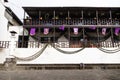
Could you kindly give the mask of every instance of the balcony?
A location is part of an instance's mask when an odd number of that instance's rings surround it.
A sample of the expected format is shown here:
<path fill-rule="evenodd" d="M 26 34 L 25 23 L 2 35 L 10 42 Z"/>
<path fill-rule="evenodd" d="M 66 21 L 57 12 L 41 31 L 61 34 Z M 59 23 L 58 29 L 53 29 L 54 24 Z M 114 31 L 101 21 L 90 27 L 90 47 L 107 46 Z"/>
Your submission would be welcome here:
<path fill-rule="evenodd" d="M 82 47 L 89 48 L 100 48 L 98 47 L 107 48 L 116 48 L 120 47 L 120 42 L 105 41 L 103 42 L 97 43 L 99 42 L 89 42 L 91 41 L 85 42 L 82 41 L 78 42 L 69 42 L 61 41 L 63 42 L 52 43 L 48 43 L 48 44 L 52 45 L 48 47 L 51 48 L 52 48 L 52 46 L 59 48 L 84 48 Z M 16 42 L 15 46 L 16 44 L 16 48 L 42 48 L 44 45 L 44 43 L 42 43 L 34 41 L 26 41 L 22 42 Z M 0 41 L 0 48 L 2 49 L 3 48 L 7 48 L 5 49 L 10 48 L 10 41 Z"/>
<path fill-rule="evenodd" d="M 32 19 L 24 19 L 24 26 L 27 25 L 40 25 L 38 26 L 42 25 L 40 26 L 44 25 L 48 26 L 57 25 L 119 25 L 120 24 L 120 20 L 118 19 L 108 19 L 106 18 L 102 19 L 98 19 L 98 20 L 90 18 L 91 19 L 82 19 L 77 18 L 73 19 L 54 19 L 56 20 L 52 19 L 46 20 Z"/>

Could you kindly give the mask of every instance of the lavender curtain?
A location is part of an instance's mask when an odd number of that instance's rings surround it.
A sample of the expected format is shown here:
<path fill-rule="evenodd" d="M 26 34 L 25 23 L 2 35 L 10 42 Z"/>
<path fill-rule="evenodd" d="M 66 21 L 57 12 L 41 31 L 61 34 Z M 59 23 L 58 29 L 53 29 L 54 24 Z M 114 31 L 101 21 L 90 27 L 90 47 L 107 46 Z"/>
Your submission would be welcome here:
<path fill-rule="evenodd" d="M 93 26 L 89 27 L 90 29 L 95 30 L 96 28 L 96 26 Z"/>
<path fill-rule="evenodd" d="M 30 35 L 35 35 L 36 28 L 35 30 L 35 28 L 31 28 L 30 31 Z"/>
<path fill-rule="evenodd" d="M 105 35 L 106 33 L 106 28 L 102 28 L 102 34 Z"/>
<path fill-rule="evenodd" d="M 63 31 L 64 31 L 64 26 L 60 26 L 59 29 Z"/>
<path fill-rule="evenodd" d="M 120 30 L 120 28 L 115 28 L 115 35 L 119 36 L 118 35 Z"/>
<path fill-rule="evenodd" d="M 73 28 L 74 34 L 78 34 L 78 28 Z"/>
<path fill-rule="evenodd" d="M 44 28 L 44 34 L 48 34 L 49 32 L 49 28 Z"/>

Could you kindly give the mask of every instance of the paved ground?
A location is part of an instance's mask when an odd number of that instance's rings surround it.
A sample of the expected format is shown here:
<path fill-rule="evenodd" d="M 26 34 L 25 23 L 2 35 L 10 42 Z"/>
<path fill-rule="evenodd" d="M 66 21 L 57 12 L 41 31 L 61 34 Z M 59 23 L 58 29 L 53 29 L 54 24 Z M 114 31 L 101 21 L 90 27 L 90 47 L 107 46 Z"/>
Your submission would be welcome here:
<path fill-rule="evenodd" d="M 103 70 L 96 69 L 92 70 L 30 70 L 14 71 L 0 71 L 0 80 L 120 80 L 120 70 Z"/>

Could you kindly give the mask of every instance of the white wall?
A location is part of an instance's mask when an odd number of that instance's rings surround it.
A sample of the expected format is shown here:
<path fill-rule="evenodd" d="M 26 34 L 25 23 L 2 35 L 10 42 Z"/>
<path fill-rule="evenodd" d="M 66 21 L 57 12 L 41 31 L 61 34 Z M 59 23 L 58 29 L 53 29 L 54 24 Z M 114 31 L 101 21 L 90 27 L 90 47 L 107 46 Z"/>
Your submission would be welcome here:
<path fill-rule="evenodd" d="M 8 21 L 14 25 L 14 26 L 11 27 L 17 27 L 15 28 L 19 29 L 19 33 L 20 32 L 19 34 L 21 34 L 20 30 L 21 32 L 22 30 L 22 26 L 19 26 L 19 24 L 16 20 L 12 18 L 12 16 L 5 11 L 5 7 L 3 6 L 4 4 L 1 0 L 0 3 L 0 41 L 10 41 L 10 35 L 11 35 L 9 31 L 10 31 L 8 27 Z M 3 3 L 3 4 L 2 5 L 2 3 Z"/>
<path fill-rule="evenodd" d="M 120 64 L 120 54 L 119 54 L 120 52 L 110 54 L 106 53 L 103 52 L 96 48 L 86 48 L 79 52 L 74 54 L 65 54 L 58 51 L 53 48 L 49 45 L 41 55 L 37 58 L 33 60 L 29 61 L 17 61 L 17 64 L 77 64 L 81 63 L 92 64 L 102 64 L 100 63 L 105 64 Z M 23 58 L 31 56 L 40 50 L 42 49 L 40 48 L 16 48 L 12 54 L 13 55 L 18 57 Z M 10 53 L 10 49 L 0 49 L 0 63 L 4 63 L 5 59 L 6 58 L 10 56 L 8 56 Z M 62 50 L 69 51 L 74 51 L 79 49 L 77 48 L 61 48 Z"/>
<path fill-rule="evenodd" d="M 8 41 L 9 39 L 9 32 L 7 30 L 7 25 L 8 21 L 4 16 L 5 9 L 3 5 L 0 3 L 0 41 Z"/>
<path fill-rule="evenodd" d="M 75 54 L 64 54 L 60 52 L 59 52 L 53 48 L 48 47 L 37 59 L 30 61 L 24 62 L 26 61 L 19 61 L 16 63 L 21 64 L 74 64 L 85 63 L 92 64 L 90 63 L 95 64 L 105 63 L 108 64 L 113 64 L 115 63 L 120 64 L 120 56 L 119 52 L 112 54 L 108 54 L 101 51 L 96 48 L 86 48 L 80 52 L 79 52 Z M 31 48 L 31 49 L 29 48 L 25 49 L 27 48 L 22 49 L 24 48 L 20 49 L 16 49 L 14 55 L 19 57 L 23 57 L 24 58 L 30 56 L 34 54 L 41 49 L 37 48 Z M 76 48 L 63 48 L 63 50 L 71 50 L 69 51 L 79 50 Z"/>
<path fill-rule="evenodd" d="M 9 49 L 4 49 L 0 48 L 0 64 L 5 62 L 6 59 L 9 55 Z"/>

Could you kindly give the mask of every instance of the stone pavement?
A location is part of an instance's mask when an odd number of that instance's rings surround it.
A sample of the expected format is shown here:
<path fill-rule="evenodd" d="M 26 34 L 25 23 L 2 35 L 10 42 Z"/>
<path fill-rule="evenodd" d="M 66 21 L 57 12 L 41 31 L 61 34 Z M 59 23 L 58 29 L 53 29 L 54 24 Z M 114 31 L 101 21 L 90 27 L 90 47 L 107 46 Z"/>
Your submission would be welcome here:
<path fill-rule="evenodd" d="M 0 71 L 0 80 L 120 80 L 120 69 L 105 70 L 99 69 L 91 69 L 89 70 L 22 70 L 6 71 Z"/>

